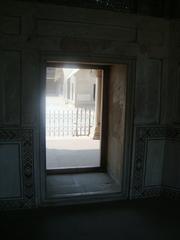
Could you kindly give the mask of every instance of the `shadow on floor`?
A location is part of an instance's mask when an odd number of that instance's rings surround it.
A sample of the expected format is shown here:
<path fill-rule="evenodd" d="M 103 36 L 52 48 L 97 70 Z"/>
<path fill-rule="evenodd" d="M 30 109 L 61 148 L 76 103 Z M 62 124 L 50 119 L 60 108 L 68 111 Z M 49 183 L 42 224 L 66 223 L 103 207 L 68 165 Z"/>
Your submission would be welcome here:
<path fill-rule="evenodd" d="M 2 239 L 29 239 L 34 240 L 38 239 L 49 240 L 97 240 L 110 240 L 137 240 L 171 240 L 180 239 L 180 233 L 179 229 L 180 223 L 180 211 L 179 202 L 174 201 L 150 200 L 152 201 L 143 200 L 141 201 L 133 201 L 95 204 L 80 206 L 53 208 L 48 208 L 25 211 L 4 212 L 0 214 L 0 226 Z"/>

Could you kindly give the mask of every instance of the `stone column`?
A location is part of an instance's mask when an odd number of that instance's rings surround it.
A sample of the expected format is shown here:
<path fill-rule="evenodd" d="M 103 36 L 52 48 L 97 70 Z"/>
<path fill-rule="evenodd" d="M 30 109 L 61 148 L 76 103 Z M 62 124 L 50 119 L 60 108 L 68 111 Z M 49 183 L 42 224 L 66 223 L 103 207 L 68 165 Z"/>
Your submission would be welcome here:
<path fill-rule="evenodd" d="M 95 105 L 95 125 L 94 130 L 93 139 L 100 140 L 101 134 L 101 124 L 102 120 L 101 122 L 102 104 L 102 87 L 103 71 L 101 70 L 97 70 L 96 88 L 96 96 L 95 100 L 96 98 Z"/>

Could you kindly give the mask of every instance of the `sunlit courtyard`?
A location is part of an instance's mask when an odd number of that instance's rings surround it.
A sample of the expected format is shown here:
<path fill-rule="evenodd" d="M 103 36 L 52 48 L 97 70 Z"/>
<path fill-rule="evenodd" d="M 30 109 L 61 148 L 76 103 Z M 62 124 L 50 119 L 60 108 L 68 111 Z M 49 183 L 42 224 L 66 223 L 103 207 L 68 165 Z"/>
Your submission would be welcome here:
<path fill-rule="evenodd" d="M 100 146 L 100 141 L 98 140 L 93 140 L 92 138 L 86 137 L 75 137 L 71 138 L 65 137 L 63 138 L 55 139 L 50 139 L 46 141 L 47 161 L 47 169 L 52 169 L 71 168 L 92 167 L 99 167 L 100 151 L 99 152 Z"/>
<path fill-rule="evenodd" d="M 93 168 L 100 167 L 100 135 L 95 136 L 98 122 L 100 128 L 100 114 L 97 108 L 97 70 L 89 69 L 53 68 L 47 68 L 46 91 L 46 168 L 47 170 L 87 168 Z"/>

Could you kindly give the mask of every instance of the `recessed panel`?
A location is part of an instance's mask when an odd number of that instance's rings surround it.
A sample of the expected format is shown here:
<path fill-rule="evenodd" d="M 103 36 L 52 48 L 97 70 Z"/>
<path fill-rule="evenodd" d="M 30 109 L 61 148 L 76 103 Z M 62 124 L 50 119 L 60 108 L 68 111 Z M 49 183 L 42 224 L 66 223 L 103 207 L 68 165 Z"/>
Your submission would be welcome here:
<path fill-rule="evenodd" d="M 113 26 L 103 25 L 97 24 L 95 28 L 93 24 L 85 23 L 76 23 L 78 22 L 73 23 L 57 21 L 39 20 L 38 23 L 38 34 L 41 36 L 55 36 L 57 37 L 65 35 L 66 37 L 70 37 L 74 36 L 75 37 L 82 38 L 86 37 L 86 39 L 91 38 L 89 39 L 94 38 L 103 40 L 105 39 L 122 41 L 127 42 L 132 42 L 136 40 L 136 30 L 135 28 L 123 27 L 115 25 Z M 78 28 L 78 33 L 77 31 Z"/>
<path fill-rule="evenodd" d="M 21 98 L 20 94 L 21 70 L 21 59 L 20 52 L 16 51 L 4 51 L 3 56 L 3 70 L 4 94 L 3 93 L 4 101 L 4 124 L 14 124 L 18 125 L 20 122 L 20 98 Z"/>
<path fill-rule="evenodd" d="M 22 174 L 21 169 L 20 146 L 19 144 L 6 144 L 0 143 L 0 193 L 0 198 L 6 198 L 4 199 L 11 198 L 16 198 L 21 196 L 21 178 Z"/>
<path fill-rule="evenodd" d="M 1 28 L 3 33 L 5 34 L 9 34 L 18 35 L 20 34 L 20 17 L 12 16 L 5 16 L 4 18 L 3 16 Z"/>
<path fill-rule="evenodd" d="M 157 186 L 161 185 L 162 181 L 163 160 L 164 154 L 164 147 L 165 141 L 163 140 L 158 140 L 154 139 L 156 140 L 149 140 L 147 146 L 147 155 L 145 169 L 145 186 Z"/>
<path fill-rule="evenodd" d="M 178 188 L 180 188 L 180 179 L 179 175 L 180 169 L 180 141 L 178 140 L 169 140 L 166 142 L 165 155 L 164 172 L 163 181 L 164 185 L 171 187 Z"/>
<path fill-rule="evenodd" d="M 135 119 L 137 123 L 159 123 L 160 112 L 161 96 L 161 92 L 162 64 L 161 60 L 155 59 L 142 59 L 142 62 L 139 62 L 138 74 L 137 83 L 137 90 L 135 108 L 136 106 L 135 113 Z"/>
<path fill-rule="evenodd" d="M 178 70 L 178 76 L 176 81 L 176 85 L 175 98 L 175 104 L 176 108 L 175 109 L 174 120 L 176 123 L 180 123 L 180 65 L 179 63 Z"/>

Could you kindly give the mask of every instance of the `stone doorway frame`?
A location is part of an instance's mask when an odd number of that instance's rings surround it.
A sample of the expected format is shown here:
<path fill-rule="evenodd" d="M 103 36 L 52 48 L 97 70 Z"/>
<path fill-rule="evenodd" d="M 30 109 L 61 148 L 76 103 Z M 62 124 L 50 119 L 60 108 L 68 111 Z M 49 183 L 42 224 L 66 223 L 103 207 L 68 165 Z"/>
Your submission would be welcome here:
<path fill-rule="evenodd" d="M 71 57 L 65 56 L 61 54 L 61 57 L 57 56 L 57 54 L 46 54 L 41 56 L 41 75 L 40 94 L 41 98 L 40 111 L 40 119 L 39 123 L 40 137 L 40 186 L 40 197 L 39 206 L 61 205 L 65 205 L 69 204 L 94 202 L 127 199 L 131 198 L 130 197 L 131 169 L 132 163 L 133 139 L 134 123 L 134 98 L 135 94 L 136 62 L 136 58 L 122 57 L 78 57 Z M 124 148 L 123 165 L 122 188 L 121 192 L 115 193 L 110 193 L 99 195 L 94 194 L 89 196 L 74 196 L 65 198 L 47 199 L 46 188 L 46 167 L 45 150 L 44 125 L 43 113 L 44 109 L 43 102 L 43 97 L 45 93 L 44 83 L 46 64 L 48 60 L 55 63 L 62 62 L 68 62 L 82 64 L 86 64 L 102 66 L 110 66 L 116 64 L 125 64 L 128 66 L 127 81 L 126 105 L 125 120 Z"/>

